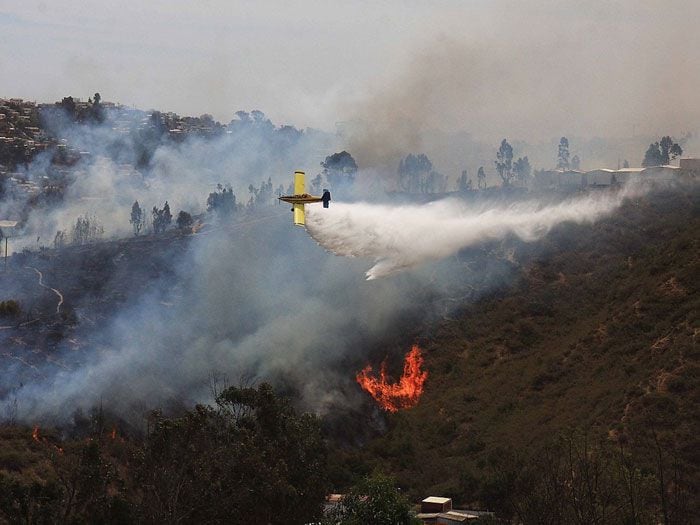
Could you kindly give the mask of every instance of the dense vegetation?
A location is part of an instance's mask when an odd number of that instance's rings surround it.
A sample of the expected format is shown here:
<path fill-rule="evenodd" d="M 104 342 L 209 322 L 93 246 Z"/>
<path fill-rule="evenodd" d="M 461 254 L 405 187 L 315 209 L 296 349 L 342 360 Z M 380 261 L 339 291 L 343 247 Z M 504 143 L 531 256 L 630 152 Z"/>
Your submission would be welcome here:
<path fill-rule="evenodd" d="M 317 418 L 308 414 L 298 415 L 285 400 L 275 395 L 269 385 L 263 384 L 256 389 L 229 387 L 218 395 L 216 407 L 198 406 L 177 418 L 168 418 L 153 412 L 144 440 L 123 439 L 115 426 L 111 431 L 103 412 L 97 411 L 89 417 L 78 416 L 66 439 L 60 439 L 57 433 L 42 434 L 40 429 L 29 430 L 10 426 L 0 427 L 0 523 L 129 523 L 134 522 L 163 523 L 304 523 L 320 517 L 327 487 L 325 475 L 326 452 Z"/>
<path fill-rule="evenodd" d="M 627 202 L 619 213 L 594 225 L 563 224 L 537 245 L 516 244 L 517 278 L 473 304 L 463 304 L 458 311 L 426 331 L 424 341 L 429 378 L 423 400 L 416 408 L 387 416 L 389 431 L 360 450 L 343 451 L 333 472 L 360 474 L 378 466 L 394 474 L 415 499 L 428 494 L 451 496 L 461 504 L 489 507 L 504 518 L 513 517 L 528 523 L 691 523 L 699 508 L 697 488 L 700 484 L 699 372 L 698 359 L 700 244 L 697 234 L 700 223 L 700 194 L 669 191 Z M 596 473 L 594 489 L 585 497 L 575 492 L 570 477 L 577 472 Z M 591 514 L 580 514 L 576 501 L 589 503 Z M 552 503 L 562 506 L 558 515 Z"/>

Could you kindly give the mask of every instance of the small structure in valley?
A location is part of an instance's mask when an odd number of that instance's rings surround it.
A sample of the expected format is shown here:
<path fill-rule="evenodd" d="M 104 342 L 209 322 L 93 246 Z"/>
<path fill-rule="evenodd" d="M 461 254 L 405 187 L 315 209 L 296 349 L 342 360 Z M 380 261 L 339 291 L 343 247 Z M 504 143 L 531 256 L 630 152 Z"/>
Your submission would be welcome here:
<path fill-rule="evenodd" d="M 471 510 L 453 509 L 451 498 L 431 496 L 422 500 L 420 510 L 416 517 L 421 520 L 424 525 L 457 525 L 467 523 L 474 525 L 479 523 L 483 517 L 495 518 L 494 512 Z"/>

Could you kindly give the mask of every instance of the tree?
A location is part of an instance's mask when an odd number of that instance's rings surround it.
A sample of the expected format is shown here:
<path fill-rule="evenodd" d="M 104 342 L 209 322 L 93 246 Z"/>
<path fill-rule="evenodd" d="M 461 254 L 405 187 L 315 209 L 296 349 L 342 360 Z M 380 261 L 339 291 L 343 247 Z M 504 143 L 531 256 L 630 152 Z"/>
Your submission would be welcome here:
<path fill-rule="evenodd" d="M 478 167 L 477 178 L 477 185 L 479 189 L 484 189 L 486 186 L 486 175 L 483 166 Z"/>
<path fill-rule="evenodd" d="M 63 248 L 66 244 L 66 231 L 64 230 L 58 230 L 54 238 L 54 248 L 57 249 Z"/>
<path fill-rule="evenodd" d="M 134 235 L 138 236 L 142 229 L 145 223 L 145 218 L 144 213 L 137 200 L 132 206 L 130 221 L 132 225 L 134 231 Z"/>
<path fill-rule="evenodd" d="M 71 119 L 75 119 L 76 115 L 76 104 L 72 96 L 68 96 L 63 98 L 60 105 L 66 113 Z"/>
<path fill-rule="evenodd" d="M 663 164 L 662 156 L 659 144 L 658 142 L 649 145 L 649 147 L 645 153 L 644 158 L 642 162 L 642 167 L 658 166 Z"/>
<path fill-rule="evenodd" d="M 509 186 L 513 178 L 512 164 L 513 154 L 512 146 L 508 143 L 506 139 L 503 139 L 499 149 L 497 152 L 497 159 L 495 163 L 498 172 L 503 182 L 503 186 Z"/>
<path fill-rule="evenodd" d="M 101 237 L 104 232 L 102 225 L 98 221 L 97 217 L 86 214 L 85 216 L 79 216 L 77 219 L 75 224 L 72 229 L 72 243 L 81 245 L 94 241 Z M 53 241 L 56 242 L 56 237 Z"/>
<path fill-rule="evenodd" d="M 325 475 L 327 456 L 319 419 L 311 414 L 297 414 L 288 401 L 276 395 L 270 385 L 263 384 L 256 388 L 228 388 L 216 397 L 216 407 L 198 406 L 176 419 L 169 419 L 156 412 L 152 417 L 151 427 L 138 466 L 138 480 L 141 491 L 140 511 L 147 523 L 166 523 L 183 522 L 246 524 L 253 523 L 278 524 L 319 522 L 327 487 Z"/>
<path fill-rule="evenodd" d="M 94 94 L 92 103 L 90 107 L 90 117 L 98 122 L 103 122 L 105 118 L 104 113 L 104 109 L 101 103 L 101 96 L 99 92 Z"/>
<path fill-rule="evenodd" d="M 324 523 L 328 525 L 362 525 L 366 524 L 379 525 L 409 525 L 421 523 L 412 512 L 411 505 L 407 500 L 394 486 L 393 480 L 380 474 L 370 477 L 366 477 L 347 494 L 335 508 L 326 516 Z"/>
<path fill-rule="evenodd" d="M 621 447 L 617 449 L 608 441 L 591 442 L 588 437 L 572 434 L 558 437 L 554 440 L 546 442 L 541 449 L 530 452 L 527 456 L 512 450 L 502 450 L 492 454 L 488 462 L 493 475 L 485 484 L 483 492 L 484 503 L 497 511 L 500 517 L 507 519 L 516 516 L 519 523 L 654 523 L 653 477 L 643 472 L 632 463 L 632 457 Z"/>
<path fill-rule="evenodd" d="M 449 178 L 432 169 L 421 182 L 420 189 L 421 193 L 443 193 L 446 191 Z"/>
<path fill-rule="evenodd" d="M 462 192 L 472 191 L 472 180 L 467 177 L 467 170 L 463 170 L 461 176 L 457 181 L 456 188 L 457 186 L 457 191 Z"/>
<path fill-rule="evenodd" d="M 673 140 L 670 136 L 664 136 L 659 142 L 661 150 L 663 164 L 669 164 L 671 160 L 672 160 L 681 155 L 682 155 L 683 151 L 680 145 Z"/>
<path fill-rule="evenodd" d="M 658 142 L 649 145 L 642 161 L 642 166 L 646 167 L 653 166 L 662 166 L 670 163 L 671 160 L 683 154 L 683 150 L 670 136 L 665 136 Z"/>
<path fill-rule="evenodd" d="M 230 185 L 223 186 L 222 184 L 217 184 L 217 191 L 210 193 L 207 199 L 207 212 L 216 214 L 220 218 L 229 217 L 236 209 L 236 198 Z"/>
<path fill-rule="evenodd" d="M 578 155 L 574 155 L 571 160 L 571 168 L 574 170 L 579 170 L 580 168 L 580 159 Z"/>
<path fill-rule="evenodd" d="M 160 233 L 165 231 L 172 221 L 172 217 L 169 205 L 167 201 L 166 201 L 163 208 L 159 210 L 155 205 L 152 210 L 153 222 L 153 227 L 154 233 Z"/>
<path fill-rule="evenodd" d="M 176 222 L 177 226 L 180 230 L 186 230 L 191 231 L 192 226 L 194 222 L 192 216 L 188 213 L 184 211 L 180 211 L 177 218 Z"/>
<path fill-rule="evenodd" d="M 414 155 L 410 154 L 400 161 L 398 170 L 399 180 L 399 187 L 404 191 L 411 193 L 425 193 L 426 186 L 426 182 L 433 169 L 432 161 L 424 154 Z"/>
<path fill-rule="evenodd" d="M 348 185 L 354 182 L 358 168 L 357 164 L 351 154 L 344 150 L 344 151 L 327 156 L 321 164 L 323 168 L 323 174 L 329 184 L 332 188 L 337 188 L 342 185 Z"/>
<path fill-rule="evenodd" d="M 247 205 L 252 208 L 256 206 L 267 205 L 269 204 L 273 197 L 273 185 L 269 177 L 266 183 L 263 179 L 259 188 L 255 188 L 251 183 L 248 188 L 250 195 L 249 201 Z"/>
<path fill-rule="evenodd" d="M 162 212 L 163 216 L 163 221 L 166 227 L 170 225 L 172 221 L 172 216 L 168 202 L 166 201 L 163 208 Z"/>
<path fill-rule="evenodd" d="M 530 177 L 531 172 L 531 168 L 528 157 L 526 156 L 522 158 L 518 158 L 514 165 L 513 169 L 517 180 L 524 185 Z"/>
<path fill-rule="evenodd" d="M 683 151 L 680 145 L 673 140 L 671 136 L 663 136 L 659 142 L 650 144 L 646 152 L 641 166 L 647 167 L 665 165 L 669 164 L 670 161 L 683 154 Z"/>
<path fill-rule="evenodd" d="M 560 142 L 558 148 L 558 157 L 557 168 L 559 169 L 566 170 L 570 168 L 569 159 L 569 140 L 565 137 L 561 137 Z"/>

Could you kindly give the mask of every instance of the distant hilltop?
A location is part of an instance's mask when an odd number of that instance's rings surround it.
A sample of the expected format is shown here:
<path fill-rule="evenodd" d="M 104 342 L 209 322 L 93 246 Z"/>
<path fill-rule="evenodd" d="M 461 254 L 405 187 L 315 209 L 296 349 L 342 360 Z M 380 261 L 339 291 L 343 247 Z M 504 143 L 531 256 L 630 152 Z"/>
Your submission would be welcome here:
<path fill-rule="evenodd" d="M 190 137 L 210 138 L 235 133 L 239 129 L 252 127 L 266 135 L 276 134 L 278 142 L 295 142 L 304 132 L 290 125 L 275 126 L 261 110 L 236 111 L 232 120 L 227 124 L 220 123 L 207 113 L 199 116 L 181 116 L 175 113 L 155 110 L 143 110 L 116 103 L 103 101 L 98 92 L 86 100 L 70 96 L 53 103 L 39 103 L 18 98 L 0 98 L 0 175 L 16 170 L 20 166 L 28 166 L 38 154 L 48 150 L 56 150 L 50 162 L 55 165 L 74 165 L 79 159 L 90 155 L 90 151 L 76 150 L 70 139 L 71 124 L 82 125 L 99 125 L 148 148 L 164 140 L 178 142 Z"/>

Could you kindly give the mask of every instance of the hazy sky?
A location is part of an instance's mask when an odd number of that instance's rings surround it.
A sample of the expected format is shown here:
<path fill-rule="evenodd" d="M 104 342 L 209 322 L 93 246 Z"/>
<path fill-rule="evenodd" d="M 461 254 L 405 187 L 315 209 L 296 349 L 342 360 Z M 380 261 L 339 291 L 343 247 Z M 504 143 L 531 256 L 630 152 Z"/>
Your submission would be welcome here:
<path fill-rule="evenodd" d="M 454 0 L 297 1 L 185 0 L 123 0 L 119 2 L 0 0 L 0 96 L 52 101 L 69 94 L 85 98 L 98 90 L 105 100 L 193 115 L 208 113 L 227 123 L 238 109 L 261 109 L 276 122 L 333 129 L 335 121 L 376 120 L 384 134 L 403 124 L 434 129 L 463 130 L 487 137 L 505 134 L 541 139 L 565 133 L 606 136 L 664 132 L 676 134 L 699 129 L 700 117 L 700 33 L 696 26 L 700 13 L 699 0 L 544 1 Z"/>

